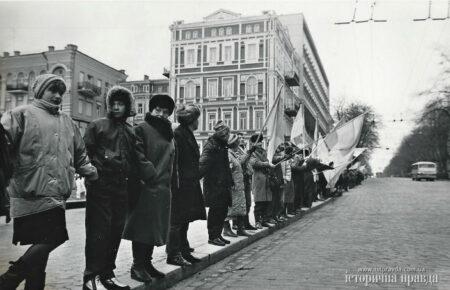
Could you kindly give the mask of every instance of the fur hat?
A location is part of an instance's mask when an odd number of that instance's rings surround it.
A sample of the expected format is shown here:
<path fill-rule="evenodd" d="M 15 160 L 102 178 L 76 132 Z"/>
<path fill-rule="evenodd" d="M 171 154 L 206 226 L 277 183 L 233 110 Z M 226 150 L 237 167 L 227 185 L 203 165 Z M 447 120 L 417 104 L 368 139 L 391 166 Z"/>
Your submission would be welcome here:
<path fill-rule="evenodd" d="M 107 94 L 106 101 L 108 115 L 112 110 L 112 105 L 113 101 L 118 100 L 122 101 L 125 105 L 127 109 L 126 108 L 125 116 L 127 117 L 131 117 L 136 115 L 135 108 L 135 104 L 133 95 L 131 91 L 124 87 L 116 85 L 110 88 Z"/>
<path fill-rule="evenodd" d="M 253 143 L 257 143 L 262 142 L 264 138 L 262 134 L 260 134 L 256 133 L 258 134 L 253 134 L 250 138 L 250 142 Z"/>
<path fill-rule="evenodd" d="M 169 95 L 161 94 L 157 94 L 152 97 L 149 102 L 149 112 L 152 112 L 154 108 L 158 107 L 165 108 L 169 110 L 169 115 L 172 115 L 175 105 L 175 104 L 173 100 Z"/>
<path fill-rule="evenodd" d="M 190 104 L 186 106 L 182 105 L 181 105 L 176 112 L 178 121 L 181 124 L 189 125 L 199 118 L 200 114 L 200 110 L 198 106 L 194 104 Z"/>
<path fill-rule="evenodd" d="M 46 89 L 50 87 L 50 85 L 54 83 L 55 82 L 61 82 L 64 87 L 64 93 L 66 90 L 66 85 L 64 80 L 62 77 L 52 74 L 43 74 L 38 76 L 32 86 L 32 90 L 34 94 L 34 98 L 37 99 L 41 99 Z"/>

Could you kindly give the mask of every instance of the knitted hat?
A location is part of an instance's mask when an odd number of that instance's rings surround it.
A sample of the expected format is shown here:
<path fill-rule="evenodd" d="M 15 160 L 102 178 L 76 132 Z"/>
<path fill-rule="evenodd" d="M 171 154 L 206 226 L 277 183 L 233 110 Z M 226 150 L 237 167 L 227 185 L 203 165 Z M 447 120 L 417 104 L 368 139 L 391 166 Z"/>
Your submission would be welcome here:
<path fill-rule="evenodd" d="M 258 143 L 263 141 L 263 137 L 264 138 L 262 134 L 253 134 L 250 138 L 251 143 Z"/>
<path fill-rule="evenodd" d="M 214 127 L 214 131 L 215 131 L 214 135 L 215 135 L 220 139 L 226 142 L 228 141 L 228 135 L 230 131 L 230 128 L 222 121 L 220 119 Z"/>
<path fill-rule="evenodd" d="M 62 77 L 52 74 L 43 74 L 38 76 L 32 86 L 32 90 L 34 94 L 34 98 L 37 99 L 41 99 L 46 89 L 49 88 L 52 83 L 56 82 L 60 82 L 63 84 L 64 88 L 64 93 L 66 89 L 66 85 L 64 80 Z"/>
<path fill-rule="evenodd" d="M 182 105 L 181 105 L 176 112 L 178 121 L 181 125 L 182 124 L 188 125 L 192 123 L 197 119 L 198 119 L 200 115 L 200 111 L 199 107 L 194 104 L 190 104 L 186 106 Z"/>
<path fill-rule="evenodd" d="M 132 92 L 126 88 L 121 86 L 116 85 L 110 88 L 107 94 L 106 101 L 107 107 L 107 111 L 109 114 L 112 110 L 112 107 L 113 101 L 121 101 L 125 103 L 126 109 L 125 116 L 128 117 L 135 116 L 136 114 L 135 109 L 134 98 Z"/>
<path fill-rule="evenodd" d="M 169 95 L 161 94 L 157 94 L 152 97 L 149 102 L 149 112 L 151 112 L 157 107 L 164 108 L 169 110 L 169 114 L 170 116 L 173 112 L 175 105 L 174 101 L 173 100 Z"/>
<path fill-rule="evenodd" d="M 228 146 L 230 146 L 237 142 L 238 142 L 239 138 L 239 136 L 235 134 L 231 134 L 228 140 Z"/>

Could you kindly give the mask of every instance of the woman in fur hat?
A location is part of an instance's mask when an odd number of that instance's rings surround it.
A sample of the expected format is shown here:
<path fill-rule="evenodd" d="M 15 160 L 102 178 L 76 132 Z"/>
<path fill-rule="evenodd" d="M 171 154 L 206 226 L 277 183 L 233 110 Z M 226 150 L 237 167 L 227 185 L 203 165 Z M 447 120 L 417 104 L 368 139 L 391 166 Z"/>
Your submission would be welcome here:
<path fill-rule="evenodd" d="M 135 127 L 134 130 L 142 145 L 145 157 L 154 164 L 156 172 L 155 179 L 142 185 L 138 196 L 130 209 L 123 234 L 123 238 L 132 241 L 133 263 L 131 270 L 131 278 L 143 282 L 149 282 L 154 278 L 163 278 L 165 274 L 157 270 L 151 262 L 155 245 L 158 247 L 166 244 L 170 224 L 171 192 L 172 177 L 175 155 L 174 135 L 169 117 L 173 112 L 175 103 L 169 95 L 160 94 L 152 97 L 149 103 L 149 111 L 145 117 L 145 121 Z M 183 259 L 185 265 L 190 264 Z"/>
<path fill-rule="evenodd" d="M 0 289 L 15 289 L 25 279 L 25 290 L 44 290 L 47 263 L 50 253 L 68 239 L 68 233 L 66 227 L 65 210 L 66 200 L 70 196 L 75 172 L 92 180 L 97 178 L 97 171 L 91 164 L 86 154 L 85 145 L 78 129 L 69 116 L 59 111 L 62 97 L 66 90 L 65 82 L 61 77 L 50 74 L 44 74 L 37 77 L 32 87 L 34 94 L 34 101 L 30 104 L 17 107 L 3 115 L 1 122 L 11 142 L 11 151 L 14 169 L 8 189 L 11 199 L 11 215 L 14 220 L 13 244 L 31 245 L 20 259 L 13 263 L 7 272 L 0 276 Z"/>
<path fill-rule="evenodd" d="M 177 174 L 173 174 L 171 217 L 171 222 L 169 234 L 169 240 L 166 248 L 167 254 L 167 263 L 177 265 L 183 265 L 184 263 L 180 256 L 192 264 L 201 261 L 192 255 L 187 236 L 189 223 L 198 220 L 206 220 L 206 215 L 202 190 L 200 186 L 199 165 L 199 159 L 200 155 L 199 148 L 193 133 L 198 127 L 199 123 L 200 109 L 194 103 L 186 106 L 182 105 L 176 112 L 177 118 L 180 125 L 174 130 L 174 134 L 176 149 L 176 162 Z"/>
<path fill-rule="evenodd" d="M 127 118 L 134 115 L 134 98 L 129 90 L 120 86 L 114 86 L 109 91 L 106 98 L 107 106 L 107 117 L 95 120 L 89 124 L 84 137 L 89 157 L 97 168 L 99 173 L 99 179 L 94 182 L 87 182 L 86 219 L 86 245 L 85 249 L 86 261 L 86 266 L 84 274 L 84 289 L 130 289 L 116 279 L 114 272 L 116 259 L 126 218 L 129 197 L 128 186 L 128 179 L 132 176 L 138 175 L 141 180 L 153 180 L 156 175 L 156 170 L 152 163 L 146 159 L 131 126 L 126 122 Z M 137 168 L 136 172 L 131 170 Z"/>

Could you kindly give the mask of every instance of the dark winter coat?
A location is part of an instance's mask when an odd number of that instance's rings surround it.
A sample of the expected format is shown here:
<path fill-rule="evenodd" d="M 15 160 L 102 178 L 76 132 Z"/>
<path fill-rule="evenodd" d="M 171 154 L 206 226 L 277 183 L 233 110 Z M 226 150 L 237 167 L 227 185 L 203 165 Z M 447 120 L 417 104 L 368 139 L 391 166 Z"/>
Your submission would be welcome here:
<path fill-rule="evenodd" d="M 11 157 L 9 151 L 9 147 L 10 145 L 7 138 L 7 133 L 3 127 L 0 122 L 0 216 L 5 215 L 9 210 L 9 197 L 7 193 L 6 188 L 12 175 L 12 164 Z M 1 119 L 1 112 L 0 117 Z"/>
<path fill-rule="evenodd" d="M 249 163 L 252 168 L 253 172 L 252 181 L 252 191 L 254 198 L 255 202 L 268 201 L 272 201 L 272 192 L 270 188 L 270 183 L 268 177 L 272 170 L 270 166 L 267 158 L 267 154 L 266 150 L 261 147 L 258 147 L 255 152 L 252 153 Z"/>
<path fill-rule="evenodd" d="M 199 161 L 200 155 L 199 148 L 192 131 L 184 125 L 180 125 L 174 130 L 174 134 L 176 150 L 176 166 L 177 174 L 173 174 L 171 220 L 171 224 L 190 222 L 197 220 L 202 220 L 206 219 L 204 200 L 200 184 Z"/>
<path fill-rule="evenodd" d="M 203 149 L 199 164 L 200 168 L 200 176 L 204 178 L 205 205 L 208 207 L 228 207 L 232 205 L 231 188 L 233 185 L 231 170 L 229 166 L 229 161 L 228 157 L 227 144 L 214 135 L 209 137 Z"/>
<path fill-rule="evenodd" d="M 134 128 L 135 133 L 138 139 L 142 142 L 143 150 L 146 158 L 154 165 L 156 172 L 155 177 L 152 181 L 141 185 L 139 194 L 136 202 L 128 214 L 123 234 L 123 238 L 128 240 L 141 242 L 150 245 L 161 246 L 166 243 L 170 221 L 171 193 L 172 177 L 175 155 L 175 148 L 170 121 L 155 117 L 147 113 L 145 121 Z"/>

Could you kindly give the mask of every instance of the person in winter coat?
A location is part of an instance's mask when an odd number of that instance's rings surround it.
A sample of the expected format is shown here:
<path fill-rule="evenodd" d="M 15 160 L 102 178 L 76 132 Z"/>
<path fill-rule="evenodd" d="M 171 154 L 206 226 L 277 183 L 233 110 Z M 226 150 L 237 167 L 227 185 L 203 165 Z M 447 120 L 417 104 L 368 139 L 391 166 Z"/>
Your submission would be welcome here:
<path fill-rule="evenodd" d="M 256 224 L 255 227 L 259 229 L 263 227 L 272 227 L 275 225 L 269 222 L 271 216 L 272 210 L 271 211 L 272 194 L 268 177 L 272 172 L 273 166 L 267 158 L 267 152 L 262 146 L 263 136 L 259 134 L 255 134 L 251 136 L 250 141 L 256 148 L 250 158 L 249 164 L 252 168 L 253 172 L 252 181 L 252 192 L 254 196 L 255 204 L 254 212 Z"/>
<path fill-rule="evenodd" d="M 134 115 L 134 98 L 129 90 L 120 86 L 113 86 L 108 92 L 106 97 L 107 111 L 107 117 L 97 119 L 90 123 L 86 130 L 84 138 L 88 154 L 99 173 L 99 179 L 93 182 L 86 181 L 86 243 L 85 247 L 86 267 L 84 273 L 84 289 L 128 289 L 130 287 L 118 281 L 114 273 L 116 259 L 126 218 L 129 195 L 127 188 L 130 176 L 136 175 L 131 169 L 138 168 L 139 178 L 150 182 L 156 177 L 156 171 L 152 163 L 145 158 L 142 148 L 130 125 L 125 121 L 128 117 Z"/>
<path fill-rule="evenodd" d="M 5 215 L 5 222 L 9 223 L 11 219 L 10 215 L 10 211 L 9 196 L 6 189 L 10 179 L 12 175 L 12 163 L 9 148 L 10 146 L 6 131 L 0 122 L 0 216 Z M 2 115 L 0 111 L 0 120 Z"/>
<path fill-rule="evenodd" d="M 283 197 L 284 189 L 284 183 L 283 164 L 286 157 L 286 153 L 285 151 L 286 147 L 284 143 L 277 146 L 275 153 L 272 159 L 272 164 L 276 165 L 270 177 L 270 183 L 272 194 L 272 218 L 275 222 L 279 222 L 285 219 L 281 216 L 284 206 L 284 195 Z"/>
<path fill-rule="evenodd" d="M 244 184 L 244 188 L 246 203 L 245 230 L 256 230 L 256 228 L 251 225 L 249 219 L 249 215 L 252 203 L 251 182 L 253 173 L 251 167 L 249 166 L 249 162 L 251 154 L 255 151 L 256 147 L 252 146 L 249 150 L 246 150 L 246 142 L 241 131 L 237 133 L 240 139 L 239 149 L 237 152 L 241 157 L 239 158 L 243 160 L 241 164 L 243 170 Z M 233 228 L 235 228 L 234 226 L 233 224 Z"/>
<path fill-rule="evenodd" d="M 219 246 L 223 246 L 231 242 L 221 237 L 224 222 L 227 215 L 228 207 L 232 206 L 231 189 L 233 185 L 233 181 L 229 164 L 227 143 L 230 133 L 230 129 L 223 121 L 219 121 L 214 127 L 215 133 L 209 137 L 205 144 L 201 155 L 199 164 L 200 168 L 200 176 L 204 178 L 204 184 L 205 204 L 209 209 L 207 224 L 209 238 L 208 243 Z"/>
<path fill-rule="evenodd" d="M 186 106 L 182 105 L 176 112 L 177 118 L 180 125 L 174 130 L 176 153 L 176 164 L 177 174 L 173 174 L 171 217 L 170 222 L 169 238 L 166 249 L 167 253 L 167 263 L 181 266 L 185 263 L 180 257 L 191 263 L 196 263 L 201 260 L 192 255 L 187 237 L 189 223 L 198 220 L 206 220 L 206 213 L 199 175 L 199 161 L 200 155 L 199 148 L 193 133 L 198 127 L 199 122 L 200 110 L 197 105 L 191 104 Z"/>
<path fill-rule="evenodd" d="M 65 82 L 61 77 L 50 74 L 44 74 L 37 77 L 32 87 L 34 95 L 34 101 L 30 104 L 18 107 L 2 116 L 1 122 L 9 137 L 11 144 L 11 152 L 14 170 L 8 188 L 11 200 L 11 215 L 14 220 L 13 229 L 13 244 L 31 245 L 22 257 L 12 264 L 8 271 L 0 276 L 0 289 L 15 289 L 25 279 L 25 290 L 39 290 L 44 289 L 47 263 L 50 253 L 69 238 L 66 226 L 65 211 L 66 201 L 72 191 L 75 172 L 87 177 L 92 180 L 97 178 L 96 168 L 90 163 L 86 153 L 85 145 L 77 127 L 68 115 L 59 111 L 62 97 L 66 90 Z"/>
<path fill-rule="evenodd" d="M 247 154 L 242 154 L 239 147 L 240 139 L 237 135 L 233 134 L 229 136 L 228 145 L 228 155 L 233 181 L 233 185 L 231 189 L 232 197 L 232 206 L 228 210 L 227 219 L 224 224 L 224 236 L 234 237 L 241 236 L 249 236 L 245 229 L 246 203 L 243 170 L 242 165 L 246 163 L 246 160 L 249 158 Z M 232 230 L 229 221 L 233 219 L 237 222 L 237 235 Z"/>
<path fill-rule="evenodd" d="M 135 201 L 130 209 L 123 234 L 123 238 L 132 241 L 133 263 L 131 270 L 131 278 L 143 282 L 149 282 L 154 278 L 163 278 L 165 274 L 157 270 L 151 262 L 155 246 L 162 246 L 166 244 L 170 225 L 172 176 L 175 163 L 175 152 L 174 135 L 169 117 L 173 112 L 175 104 L 170 96 L 162 94 L 152 96 L 149 102 L 149 111 L 145 117 L 145 121 L 134 128 L 135 134 L 142 143 L 145 157 L 154 164 L 156 171 L 155 177 L 151 182 L 147 182 L 141 186 Z M 183 258 L 184 265 L 190 265 Z"/>

